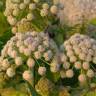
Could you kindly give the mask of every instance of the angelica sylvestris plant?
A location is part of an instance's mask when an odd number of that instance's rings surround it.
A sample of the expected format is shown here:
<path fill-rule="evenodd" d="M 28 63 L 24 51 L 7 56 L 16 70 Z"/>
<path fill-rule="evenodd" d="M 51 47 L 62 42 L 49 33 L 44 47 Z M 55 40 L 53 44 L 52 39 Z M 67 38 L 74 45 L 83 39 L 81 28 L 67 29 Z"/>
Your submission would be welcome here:
<path fill-rule="evenodd" d="M 6 0 L 6 8 L 4 13 L 7 18 L 7 20 L 12 27 L 12 32 L 14 33 L 18 32 L 22 32 L 31 31 L 35 29 L 35 30 L 39 30 L 39 31 L 43 30 L 54 21 L 58 12 L 59 8 L 56 3 L 55 5 L 53 2 L 54 1 L 45 1 L 45 2 L 41 0 Z"/>
<path fill-rule="evenodd" d="M 77 77 L 81 85 L 82 84 L 83 84 L 91 82 L 95 75 L 96 59 L 96 40 L 93 39 L 85 35 L 83 35 L 76 33 L 78 34 L 75 34 L 69 38 L 69 39 L 65 41 L 61 48 L 61 51 L 62 49 L 63 53 L 61 53 L 62 71 L 60 73 L 62 78 L 75 78 L 73 77 L 77 74 L 75 73 L 78 73 L 78 77 Z"/>
<path fill-rule="evenodd" d="M 27 32 L 25 33 L 16 33 L 16 35 L 11 38 L 4 47 L 2 51 L 1 50 L 0 63 L 0 70 L 4 72 L 9 79 L 14 78 L 17 76 L 21 76 L 22 80 L 24 80 L 28 82 L 34 86 L 37 81 L 38 81 L 40 77 L 45 76 L 50 72 L 52 72 L 54 73 L 59 71 L 60 63 L 59 65 L 58 61 L 56 62 L 55 59 L 57 60 L 58 52 L 57 46 L 56 45 L 53 40 L 50 39 L 45 33 L 41 32 L 42 33 L 34 32 Z M 55 63 L 53 63 L 54 61 L 55 61 Z"/>

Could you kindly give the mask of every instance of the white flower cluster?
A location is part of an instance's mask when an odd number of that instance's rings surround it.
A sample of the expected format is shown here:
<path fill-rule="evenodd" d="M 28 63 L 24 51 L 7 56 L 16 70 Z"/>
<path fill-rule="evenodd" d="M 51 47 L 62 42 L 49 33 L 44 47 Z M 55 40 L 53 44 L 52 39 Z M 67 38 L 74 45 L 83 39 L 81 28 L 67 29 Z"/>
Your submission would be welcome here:
<path fill-rule="evenodd" d="M 12 32 L 15 33 L 18 31 L 18 21 L 21 25 L 23 20 L 24 22 L 23 24 L 27 22 L 32 22 L 32 20 L 36 18 L 34 11 L 37 11 L 37 13 L 39 12 L 42 17 L 44 17 L 49 15 L 51 14 L 49 13 L 54 14 L 56 15 L 58 10 L 58 8 L 55 4 L 51 5 L 46 2 L 41 2 L 38 0 L 32 0 L 34 1 L 28 0 L 6 0 L 6 8 L 4 14 L 7 18 L 7 20 L 11 26 L 13 26 Z M 30 31 L 29 29 L 28 31 Z"/>
<path fill-rule="evenodd" d="M 68 1 L 64 0 L 59 0 L 59 2 L 63 7 L 64 5 L 64 10 L 60 10 L 60 14 L 59 14 L 61 21 L 61 23 L 65 23 L 65 22 L 72 26 L 72 25 L 79 24 L 83 24 L 81 23 L 85 20 L 90 20 L 96 18 L 96 0 L 66 0 Z"/>
<path fill-rule="evenodd" d="M 64 71 L 63 69 L 60 73 L 62 78 L 72 78 L 75 74 L 74 69 L 77 70 L 81 71 L 80 72 L 79 77 L 78 75 L 78 80 L 81 82 L 85 82 L 87 78 L 93 78 L 95 73 L 94 72 L 94 66 L 92 66 L 96 64 L 96 40 L 92 39 L 89 37 L 85 35 L 82 35 L 78 33 L 76 33 L 76 34 L 71 37 L 71 38 L 64 42 L 63 46 L 62 44 L 63 51 L 62 49 L 63 53 L 61 53 L 61 56 L 60 54 L 62 64 Z"/>
<path fill-rule="evenodd" d="M 38 74 L 42 76 L 45 75 L 48 70 L 47 68 L 54 67 L 58 65 L 59 65 L 59 63 L 53 64 L 51 67 L 51 63 L 57 55 L 58 51 L 57 47 L 53 40 L 49 39 L 48 35 L 42 32 L 39 33 L 34 31 L 35 32 L 20 33 L 16 33 L 16 35 L 9 40 L 1 52 L 0 62 L 1 70 L 4 70 L 8 76 L 8 77 L 12 77 L 16 74 L 19 73 L 15 70 L 20 67 L 23 71 L 22 75 L 25 80 L 31 80 L 33 77 L 32 72 L 32 68 L 33 70 L 34 66 L 36 66 L 36 70 L 34 71 L 38 72 Z M 24 65 L 27 70 L 23 69 L 22 65 L 23 67 Z M 48 66 L 50 67 L 45 67 Z"/>

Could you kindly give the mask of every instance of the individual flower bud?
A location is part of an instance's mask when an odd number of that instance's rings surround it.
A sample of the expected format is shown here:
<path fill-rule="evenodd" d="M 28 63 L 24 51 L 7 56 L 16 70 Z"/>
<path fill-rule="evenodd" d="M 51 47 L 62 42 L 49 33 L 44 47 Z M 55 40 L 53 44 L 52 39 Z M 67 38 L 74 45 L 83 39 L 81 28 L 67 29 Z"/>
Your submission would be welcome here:
<path fill-rule="evenodd" d="M 91 62 L 92 60 L 92 56 L 88 54 L 85 59 L 86 62 Z"/>
<path fill-rule="evenodd" d="M 49 61 L 52 57 L 53 55 L 51 50 L 48 50 L 45 54 L 44 52 L 44 57 L 46 61 Z"/>
<path fill-rule="evenodd" d="M 8 59 L 4 59 L 2 62 L 2 66 L 5 70 L 6 69 L 10 66 Z"/>
<path fill-rule="evenodd" d="M 69 69 L 70 67 L 70 63 L 69 62 L 65 62 L 63 65 L 64 70 L 65 69 Z"/>
<path fill-rule="evenodd" d="M 66 55 L 62 54 L 60 56 L 61 62 L 66 62 L 68 58 L 67 57 Z"/>
<path fill-rule="evenodd" d="M 41 53 L 39 51 L 35 51 L 37 52 L 34 52 L 34 55 L 36 59 L 40 59 L 41 57 Z"/>
<path fill-rule="evenodd" d="M 13 9 L 13 16 L 18 16 L 19 12 L 19 9 L 15 9 L 14 11 Z"/>
<path fill-rule="evenodd" d="M 23 64 L 22 59 L 21 57 L 16 57 L 15 59 L 15 63 L 18 67 L 19 66 Z"/>
<path fill-rule="evenodd" d="M 74 74 L 73 70 L 70 69 L 66 71 L 66 77 L 71 78 L 75 75 Z"/>
<path fill-rule="evenodd" d="M 49 9 L 49 5 L 46 3 L 45 2 L 42 6 L 43 9 Z"/>
<path fill-rule="evenodd" d="M 24 0 L 24 4 L 29 4 L 30 2 L 30 0 Z"/>
<path fill-rule="evenodd" d="M 69 44 L 70 45 L 66 45 L 65 48 L 67 51 L 72 50 L 72 46 Z"/>
<path fill-rule="evenodd" d="M 83 62 L 83 65 L 82 66 L 84 70 L 88 70 L 90 67 L 89 63 L 87 62 Z"/>
<path fill-rule="evenodd" d="M 76 64 L 73 66 L 77 69 L 81 69 L 81 63 L 82 62 L 78 61 L 74 63 Z"/>
<path fill-rule="evenodd" d="M 15 50 L 11 51 L 11 56 L 12 58 L 16 58 L 17 56 L 17 52 L 18 51 Z"/>
<path fill-rule="evenodd" d="M 66 78 L 66 72 L 63 70 L 61 70 L 60 73 L 61 78 Z"/>
<path fill-rule="evenodd" d="M 23 76 L 23 80 L 24 78 L 27 82 L 28 81 L 32 80 L 33 76 L 31 71 L 27 70 L 25 72 L 24 70 Z"/>
<path fill-rule="evenodd" d="M 53 5 L 50 9 L 51 13 L 53 14 L 57 14 L 58 10 L 57 6 Z"/>
<path fill-rule="evenodd" d="M 95 74 L 94 73 L 92 69 L 89 69 L 87 72 L 87 76 L 90 78 L 94 77 Z"/>
<path fill-rule="evenodd" d="M 27 48 L 25 48 L 24 51 L 24 55 L 29 56 L 31 55 L 31 50 Z"/>
<path fill-rule="evenodd" d="M 86 82 L 86 75 L 84 74 L 80 74 L 78 78 L 78 80 L 82 83 Z"/>
<path fill-rule="evenodd" d="M 25 47 L 23 45 L 19 47 L 19 51 L 20 53 L 24 53 L 24 51 Z"/>
<path fill-rule="evenodd" d="M 13 27 L 12 30 L 13 35 L 14 34 L 17 33 L 18 29 L 17 31 L 17 27 Z"/>
<path fill-rule="evenodd" d="M 77 48 L 74 49 L 76 55 L 79 55 L 81 53 L 81 49 L 77 47 Z"/>
<path fill-rule="evenodd" d="M 81 60 L 85 60 L 86 56 L 86 54 L 82 53 L 81 54 L 80 52 L 79 57 Z"/>
<path fill-rule="evenodd" d="M 27 16 L 27 20 L 31 21 L 32 20 L 34 19 L 34 15 L 31 13 L 30 12 Z"/>
<path fill-rule="evenodd" d="M 20 7 L 21 10 L 26 8 L 26 4 L 22 3 L 21 2 Z"/>
<path fill-rule="evenodd" d="M 38 46 L 38 51 L 43 52 L 45 51 L 45 48 L 41 45 Z"/>
<path fill-rule="evenodd" d="M 77 59 L 76 56 L 71 56 L 70 59 L 71 64 L 72 63 L 76 62 Z"/>
<path fill-rule="evenodd" d="M 9 24 L 11 25 L 15 25 L 17 22 L 18 21 L 14 18 L 12 18 L 8 20 Z"/>
<path fill-rule="evenodd" d="M 42 9 L 40 13 L 41 16 L 44 17 L 48 15 L 48 10 L 44 9 Z"/>
<path fill-rule="evenodd" d="M 27 64 L 29 68 L 33 68 L 35 66 L 35 62 L 34 59 L 30 58 L 27 60 Z"/>
<path fill-rule="evenodd" d="M 46 67 L 39 67 L 38 72 L 41 76 L 45 75 L 46 71 Z"/>
<path fill-rule="evenodd" d="M 15 70 L 12 68 L 8 68 L 6 72 L 6 73 L 8 76 L 8 77 L 12 78 L 15 74 Z"/>
<path fill-rule="evenodd" d="M 29 9 L 32 10 L 36 9 L 36 4 L 35 3 L 31 3 L 30 5 L 29 3 Z"/>
<path fill-rule="evenodd" d="M 72 50 L 68 50 L 70 51 L 67 51 L 67 56 L 70 57 L 74 55 L 73 51 Z"/>

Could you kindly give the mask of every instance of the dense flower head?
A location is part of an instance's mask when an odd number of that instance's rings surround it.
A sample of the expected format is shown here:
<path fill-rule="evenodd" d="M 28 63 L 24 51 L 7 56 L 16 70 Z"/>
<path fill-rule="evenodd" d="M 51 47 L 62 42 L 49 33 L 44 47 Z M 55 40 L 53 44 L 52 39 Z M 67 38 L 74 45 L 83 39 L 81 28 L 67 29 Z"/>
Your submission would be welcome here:
<path fill-rule="evenodd" d="M 39 19 L 43 17 L 50 16 L 51 18 L 51 14 L 53 17 L 53 15 L 57 15 L 59 7 L 58 9 L 58 6 L 51 1 L 51 3 L 50 3 L 46 1 L 42 2 L 38 0 L 6 0 L 6 6 L 4 14 L 7 18 L 7 20 L 9 23 L 14 29 L 12 29 L 13 34 L 14 33 L 24 31 L 24 32 L 29 31 L 31 30 L 29 29 L 33 29 L 29 27 L 31 26 L 32 28 L 32 21 L 35 22 L 33 21 L 38 19 L 36 17 L 40 16 L 39 17 Z M 23 19 L 23 24 L 22 22 Z M 18 25 L 19 22 L 19 27 Z"/>
<path fill-rule="evenodd" d="M 55 64 L 52 65 L 51 62 L 53 62 L 53 60 L 57 57 L 58 51 L 57 47 L 54 41 L 49 38 L 48 35 L 42 32 L 40 33 L 34 31 L 32 32 L 20 33 L 16 33 L 16 35 L 11 38 L 4 47 L 2 51 L 1 50 L 0 63 L 0 67 L 1 65 L 0 70 L 1 70 L 5 71 L 7 76 L 10 78 L 11 78 L 18 74 L 17 70 L 20 68 L 22 70 L 19 70 L 22 75 L 23 79 L 27 80 L 27 81 L 33 78 L 32 70 L 33 70 L 36 65 L 36 70 L 35 70 L 38 74 L 39 75 L 44 76 L 48 70 L 47 68 L 49 68 L 50 70 L 51 65 L 54 66 L 54 67 L 58 65 L 59 67 L 59 63 Z M 47 67 L 48 66 L 50 67 Z"/>
<path fill-rule="evenodd" d="M 80 71 L 79 73 L 80 75 L 79 74 L 78 79 L 80 82 L 84 82 L 88 79 L 86 78 L 93 78 L 95 74 L 94 65 L 95 67 L 96 61 L 96 40 L 93 39 L 85 35 L 84 35 L 77 33 L 76 33 L 67 40 L 66 40 L 62 46 L 63 46 L 61 50 L 61 52 L 62 52 L 60 56 L 62 65 L 63 67 L 63 71 L 62 69 L 60 73 L 62 78 L 72 78 L 75 74 L 74 69 Z"/>

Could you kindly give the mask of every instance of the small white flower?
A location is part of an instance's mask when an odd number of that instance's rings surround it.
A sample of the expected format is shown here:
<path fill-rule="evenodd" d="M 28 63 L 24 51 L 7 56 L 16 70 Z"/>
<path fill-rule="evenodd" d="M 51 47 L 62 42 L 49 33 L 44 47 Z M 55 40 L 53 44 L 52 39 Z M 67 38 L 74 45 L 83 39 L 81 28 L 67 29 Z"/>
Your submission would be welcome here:
<path fill-rule="evenodd" d="M 18 16 L 20 10 L 19 9 L 15 9 L 14 11 L 13 9 L 13 16 Z"/>
<path fill-rule="evenodd" d="M 46 61 L 48 61 L 52 58 L 53 54 L 52 54 L 51 50 L 48 50 L 48 51 L 44 53 L 44 57 Z"/>
<path fill-rule="evenodd" d="M 25 72 L 24 70 L 23 76 L 23 80 L 24 78 L 27 82 L 28 81 L 32 80 L 33 76 L 31 71 L 27 70 Z"/>
<path fill-rule="evenodd" d="M 49 5 L 46 3 L 45 2 L 42 6 L 43 9 L 49 9 Z"/>
<path fill-rule="evenodd" d="M 18 67 L 19 66 L 23 64 L 22 59 L 21 57 L 16 57 L 15 59 L 15 63 Z"/>
<path fill-rule="evenodd" d="M 52 7 L 51 5 L 50 12 L 53 14 L 57 14 L 58 10 L 58 7 L 54 5 Z"/>
<path fill-rule="evenodd" d="M 74 63 L 76 64 L 73 66 L 77 69 L 81 69 L 81 63 L 82 62 L 78 61 Z"/>
<path fill-rule="evenodd" d="M 9 25 L 15 25 L 17 22 L 16 18 L 11 18 L 7 21 L 11 24 Z"/>
<path fill-rule="evenodd" d="M 85 60 L 86 56 L 86 54 L 85 53 L 81 53 L 80 52 L 79 57 L 81 60 Z"/>
<path fill-rule="evenodd" d="M 2 67 L 5 69 L 7 69 L 10 65 L 9 61 L 7 60 L 9 59 L 4 59 L 2 62 Z"/>
<path fill-rule="evenodd" d="M 27 16 L 27 20 L 31 21 L 32 20 L 34 19 L 34 15 L 31 13 L 30 12 Z"/>
<path fill-rule="evenodd" d="M 45 75 L 46 71 L 46 67 L 39 67 L 38 72 L 41 76 Z"/>
<path fill-rule="evenodd" d="M 6 72 L 7 75 L 9 75 L 7 76 L 11 78 L 12 77 L 15 75 L 15 70 L 12 68 L 8 68 Z"/>
<path fill-rule="evenodd" d="M 82 83 L 86 82 L 86 75 L 84 74 L 80 74 L 78 78 L 78 80 Z"/>
<path fill-rule="evenodd" d="M 62 62 L 66 62 L 68 58 L 67 57 L 66 55 L 62 54 L 60 55 L 61 61 Z"/>
<path fill-rule="evenodd" d="M 61 78 L 66 78 L 66 74 L 64 70 L 61 70 L 60 73 Z"/>
<path fill-rule="evenodd" d="M 14 50 L 13 51 L 12 50 L 10 54 L 12 58 L 16 58 L 17 56 L 17 52 L 18 51 Z"/>
<path fill-rule="evenodd" d="M 45 51 L 45 48 L 41 45 L 38 46 L 38 51 L 43 52 Z"/>
<path fill-rule="evenodd" d="M 27 60 L 27 64 L 29 68 L 33 68 L 35 66 L 35 62 L 34 59 L 30 58 Z"/>
<path fill-rule="evenodd" d="M 71 78 L 75 75 L 74 74 L 73 70 L 70 69 L 66 71 L 66 77 Z"/>
<path fill-rule="evenodd" d="M 31 55 L 31 50 L 27 48 L 25 48 L 24 51 L 24 55 L 29 56 Z"/>
<path fill-rule="evenodd" d="M 58 64 L 53 64 L 55 65 L 51 65 L 50 70 L 51 72 L 55 73 L 59 71 L 60 67 Z"/>
<path fill-rule="evenodd" d="M 75 57 L 74 55 L 70 57 L 70 62 L 73 63 L 77 61 L 76 55 Z"/>
<path fill-rule="evenodd" d="M 68 50 L 70 51 L 66 51 L 68 52 L 66 53 L 68 57 L 70 57 L 74 55 L 73 51 L 72 50 Z"/>
<path fill-rule="evenodd" d="M 13 26 L 12 31 L 13 34 L 17 33 L 17 31 L 18 31 L 16 27 L 14 27 Z"/>
<path fill-rule="evenodd" d="M 19 51 L 20 53 L 24 53 L 25 45 L 24 47 L 23 45 L 19 47 Z"/>
<path fill-rule="evenodd" d="M 69 62 L 65 62 L 63 65 L 64 70 L 65 69 L 69 69 L 70 67 L 70 63 Z"/>
<path fill-rule="evenodd" d="M 39 51 L 35 51 L 37 52 L 34 52 L 34 55 L 36 59 L 40 59 L 41 57 L 41 53 Z"/>
<path fill-rule="evenodd" d="M 82 66 L 84 70 L 88 70 L 90 67 L 89 63 L 87 62 L 83 62 L 83 65 Z"/>
<path fill-rule="evenodd" d="M 21 8 L 19 9 L 25 9 L 26 8 L 26 4 L 22 3 L 21 3 L 19 7 Z"/>
<path fill-rule="evenodd" d="M 44 17 L 48 15 L 48 10 L 44 9 L 42 9 L 40 13 L 41 16 Z"/>
<path fill-rule="evenodd" d="M 29 9 L 32 10 L 36 9 L 36 4 L 35 3 L 31 3 L 30 5 L 29 3 Z"/>
<path fill-rule="evenodd" d="M 87 76 L 90 78 L 94 77 L 95 74 L 94 74 L 93 70 L 89 69 L 87 72 Z"/>

